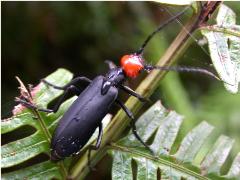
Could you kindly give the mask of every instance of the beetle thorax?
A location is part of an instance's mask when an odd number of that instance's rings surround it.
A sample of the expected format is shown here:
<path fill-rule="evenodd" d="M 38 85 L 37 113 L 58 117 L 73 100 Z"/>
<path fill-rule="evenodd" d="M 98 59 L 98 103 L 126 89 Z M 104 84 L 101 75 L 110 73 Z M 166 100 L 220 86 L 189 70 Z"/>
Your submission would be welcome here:
<path fill-rule="evenodd" d="M 124 82 L 125 78 L 124 72 L 123 72 L 122 68 L 112 68 L 114 69 L 110 69 L 108 73 L 106 74 L 105 79 L 103 82 L 102 89 L 102 94 L 106 94 L 110 87 L 113 86 L 117 86 L 118 84 L 122 84 Z"/>

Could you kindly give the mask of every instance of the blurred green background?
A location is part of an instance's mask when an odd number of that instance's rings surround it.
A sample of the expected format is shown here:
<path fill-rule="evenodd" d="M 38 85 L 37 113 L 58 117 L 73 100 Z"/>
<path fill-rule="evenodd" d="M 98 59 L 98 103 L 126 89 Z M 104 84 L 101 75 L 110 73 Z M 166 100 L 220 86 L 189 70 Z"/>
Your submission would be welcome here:
<path fill-rule="evenodd" d="M 17 88 L 18 84 L 15 78 L 17 74 L 26 84 L 30 83 L 36 85 L 40 79 L 46 76 L 61 67 L 69 70 L 73 72 L 75 76 L 82 75 L 92 78 L 99 74 L 104 74 L 107 70 L 107 66 L 103 63 L 106 59 L 114 61 L 117 65 L 122 55 L 134 52 L 138 49 L 148 34 L 154 30 L 159 24 L 170 17 L 160 4 L 152 2 L 2 2 L 2 78 L 2 117 L 9 117 L 11 114 L 11 110 L 14 105 L 14 97 L 18 96 L 19 92 Z M 160 98 L 165 106 L 178 112 L 185 115 L 186 119 L 182 129 L 180 138 L 189 130 L 201 121 L 205 120 L 216 127 L 214 137 L 208 143 L 210 144 L 214 142 L 219 134 L 224 134 L 236 140 L 234 148 L 228 161 L 229 164 L 240 148 L 240 94 L 234 95 L 229 94 L 224 88 L 222 84 L 208 77 L 195 74 L 185 74 L 170 73 L 161 81 L 160 85 L 151 98 L 153 102 Z M 181 29 L 181 25 L 174 23 L 166 28 L 155 37 L 146 48 L 144 56 L 149 63 L 153 63 L 159 60 L 161 56 L 174 38 Z M 201 47 L 194 41 L 178 63 L 184 65 L 200 66 L 209 69 L 213 69 L 210 59 L 207 53 L 203 52 L 202 48 L 207 50 L 207 46 Z M 237 24 L 240 24 L 240 8 L 237 2 L 228 2 L 224 4 L 228 4 L 237 14 Z M 134 89 L 144 76 L 143 76 L 135 80 L 129 80 L 128 84 Z M 182 9 L 182 7 L 168 7 L 173 14 Z M 190 13 L 181 18 L 183 23 L 190 14 Z"/>

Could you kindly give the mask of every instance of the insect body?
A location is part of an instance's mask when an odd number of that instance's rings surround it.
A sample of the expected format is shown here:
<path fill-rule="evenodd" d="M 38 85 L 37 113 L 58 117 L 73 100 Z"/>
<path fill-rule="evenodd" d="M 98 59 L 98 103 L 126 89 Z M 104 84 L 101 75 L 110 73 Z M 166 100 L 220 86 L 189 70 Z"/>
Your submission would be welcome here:
<path fill-rule="evenodd" d="M 115 86 L 110 86 L 107 92 L 103 96 L 101 92 L 104 84 L 105 77 L 101 76 L 97 76 L 89 85 L 80 95 L 76 92 L 78 96 L 77 100 L 74 102 L 61 119 L 57 127 L 51 142 L 51 150 L 52 148 L 51 156 L 52 160 L 58 160 L 71 155 L 78 152 L 87 142 L 95 131 L 98 126 L 100 133 L 102 133 L 102 124 L 101 122 L 103 118 L 108 112 L 110 108 L 117 98 L 118 94 L 118 90 Z"/>
<path fill-rule="evenodd" d="M 77 95 L 78 97 L 62 117 L 55 130 L 51 143 L 51 160 L 57 161 L 76 153 L 86 144 L 96 129 L 99 128 L 99 133 L 96 146 L 90 146 L 90 149 L 98 149 L 100 145 L 102 136 L 102 120 L 114 103 L 118 104 L 132 120 L 135 120 L 131 112 L 118 98 L 118 93 L 120 89 L 137 98 L 141 101 L 146 100 L 141 96 L 128 87 L 123 85 L 126 78 L 126 74 L 122 68 L 109 61 L 105 61 L 108 63 L 110 69 L 106 76 L 97 76 L 95 79 L 91 80 L 85 77 L 78 77 L 74 79 L 69 83 L 63 87 L 56 86 L 42 79 L 42 82 L 57 89 L 60 89 L 65 91 L 63 96 L 59 100 L 59 102 L 55 105 L 54 109 L 42 109 L 37 107 L 23 99 L 17 99 L 17 101 L 27 107 L 38 109 L 39 111 L 50 112 L 57 112 L 60 106 L 69 96 Z M 134 121 L 131 124 L 134 136 L 147 148 L 149 148 L 142 140 L 137 133 Z M 83 92 L 78 88 L 82 81 L 87 82 L 87 86 Z"/>
<path fill-rule="evenodd" d="M 96 146 L 90 148 L 95 149 L 99 148 L 101 142 L 102 130 L 102 118 L 106 115 L 113 104 L 116 103 L 122 107 L 123 109 L 132 120 L 135 120 L 132 114 L 122 102 L 118 98 L 118 93 L 120 89 L 138 98 L 142 101 L 144 101 L 144 98 L 132 90 L 128 87 L 123 85 L 126 78 L 126 76 L 122 68 L 115 66 L 112 62 L 108 61 L 107 62 L 110 68 L 109 72 L 104 76 L 98 76 L 94 79 L 92 81 L 85 77 L 78 77 L 74 79 L 68 84 L 63 87 L 59 87 L 52 84 L 44 80 L 43 82 L 55 88 L 65 90 L 65 93 L 56 105 L 53 110 L 47 109 L 39 109 L 37 110 L 48 112 L 56 112 L 63 101 L 70 95 L 77 95 L 78 97 L 63 116 L 59 122 L 53 136 L 51 144 L 51 159 L 54 161 L 60 160 L 73 154 L 77 153 L 88 141 L 96 129 L 99 128 L 99 133 Z M 136 137 L 144 146 L 148 148 L 148 147 L 141 139 L 137 133 L 134 121 L 132 121 L 133 132 Z M 78 86 L 81 81 L 85 81 L 89 84 L 82 93 L 78 88 Z"/>
<path fill-rule="evenodd" d="M 54 109 L 41 109 L 36 107 L 30 103 L 23 100 L 19 100 L 17 101 L 28 107 L 37 109 L 41 111 L 50 112 L 56 112 L 64 101 L 71 95 L 77 95 L 78 97 L 63 116 L 56 127 L 51 144 L 51 158 L 53 161 L 57 161 L 76 153 L 80 151 L 82 147 L 86 144 L 96 129 L 98 128 L 99 132 L 96 145 L 94 147 L 90 145 L 90 149 L 98 149 L 100 145 L 102 136 L 102 119 L 109 111 L 113 104 L 118 104 L 126 113 L 131 120 L 131 127 L 135 136 L 145 147 L 150 149 L 142 140 L 137 133 L 134 121 L 134 118 L 131 112 L 118 98 L 119 90 L 122 90 L 142 101 L 146 100 L 141 96 L 128 87 L 123 85 L 127 77 L 134 78 L 143 70 L 150 71 L 154 69 L 189 71 L 194 71 L 211 75 L 205 70 L 194 68 L 184 68 L 162 67 L 153 66 L 145 64 L 142 55 L 144 48 L 152 37 L 165 26 L 183 14 L 186 10 L 185 8 L 184 10 L 168 20 L 160 26 L 152 33 L 147 38 L 144 42 L 139 51 L 130 55 L 126 55 L 121 58 L 121 67 L 118 67 L 110 61 L 106 61 L 110 70 L 105 76 L 97 76 L 95 79 L 91 80 L 85 77 L 78 77 L 74 79 L 69 83 L 63 87 L 56 86 L 47 81 L 43 80 L 44 83 L 57 89 L 64 90 L 64 95 L 59 100 Z M 87 82 L 87 87 L 82 91 L 78 88 L 81 82 Z"/>

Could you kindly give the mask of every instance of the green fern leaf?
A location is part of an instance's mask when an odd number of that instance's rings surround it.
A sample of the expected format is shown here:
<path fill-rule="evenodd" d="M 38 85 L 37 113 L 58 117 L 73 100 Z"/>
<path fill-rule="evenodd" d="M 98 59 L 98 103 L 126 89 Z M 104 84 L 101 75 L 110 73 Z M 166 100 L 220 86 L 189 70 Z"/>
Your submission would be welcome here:
<path fill-rule="evenodd" d="M 207 38 L 210 54 L 213 64 L 222 80 L 226 82 L 224 85 L 229 92 L 234 93 L 238 93 L 238 88 L 240 81 L 240 44 L 239 46 L 240 38 L 240 26 L 236 24 L 236 15 L 230 8 L 223 4 L 220 7 L 216 20 L 217 23 L 214 25 L 201 28 L 201 33 Z"/>
<path fill-rule="evenodd" d="M 4 144 L 1 148 L 1 164 L 2 168 L 7 168 L 19 165 L 24 162 L 37 156 L 42 153 L 49 155 L 50 150 L 49 146 L 51 139 L 51 135 L 55 127 L 58 120 L 69 106 L 75 98 L 71 98 L 62 105 L 60 109 L 57 113 L 52 113 L 48 114 L 44 113 L 38 113 L 39 116 L 35 117 L 31 110 L 24 107 L 18 104 L 18 109 L 14 110 L 15 115 L 12 117 L 7 119 L 3 119 L 1 123 L 1 133 L 8 135 L 7 133 L 11 132 L 14 133 L 14 131 L 21 127 L 27 126 L 31 126 L 35 129 L 34 133 L 26 137 Z M 32 179 L 36 178 L 43 177 L 55 178 L 60 179 L 66 176 L 66 169 L 67 165 L 53 163 L 48 160 L 24 169 L 15 171 L 9 173 L 3 174 L 2 179 L 21 179 L 28 178 Z M 32 92 L 33 100 L 36 104 L 38 106 L 42 108 L 46 108 L 48 104 L 63 92 L 49 87 L 41 83 L 35 87 Z M 58 69 L 57 71 L 47 77 L 46 76 L 46 80 L 60 86 L 64 85 L 72 79 L 72 73 L 66 70 L 62 69 Z"/>
<path fill-rule="evenodd" d="M 130 133 L 125 137 L 117 142 L 111 144 L 109 152 L 113 156 L 112 177 L 114 179 L 193 179 L 218 179 L 239 178 L 240 173 L 239 164 L 239 155 L 237 156 L 226 176 L 220 174 L 220 169 L 225 161 L 233 145 L 233 141 L 231 138 L 224 136 L 220 136 L 216 142 L 209 151 L 200 164 L 194 164 L 194 161 L 201 149 L 213 130 L 213 126 L 204 121 L 197 126 L 188 133 L 181 142 L 176 153 L 175 154 L 171 153 L 174 141 L 175 141 L 183 119 L 183 117 L 175 112 L 166 110 L 158 101 L 147 111 L 140 117 L 136 124 L 139 131 L 139 134 L 145 141 L 149 143 L 155 154 L 153 155 L 136 140 L 132 133 Z M 180 142 L 174 142 L 178 144 Z"/>

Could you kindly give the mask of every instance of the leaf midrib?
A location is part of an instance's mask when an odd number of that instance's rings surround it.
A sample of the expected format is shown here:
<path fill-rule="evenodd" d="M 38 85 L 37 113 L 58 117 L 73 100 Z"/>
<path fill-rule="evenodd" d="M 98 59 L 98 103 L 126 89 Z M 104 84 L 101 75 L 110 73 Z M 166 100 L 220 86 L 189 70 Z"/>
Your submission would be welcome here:
<path fill-rule="evenodd" d="M 162 164 L 174 168 L 172 169 L 177 169 L 179 171 L 194 177 L 198 179 L 204 180 L 208 180 L 210 178 L 204 177 L 202 176 L 193 171 L 190 170 L 182 166 L 177 165 L 169 161 L 163 159 L 159 157 L 154 157 L 145 153 L 144 153 L 140 151 L 136 151 L 136 149 L 128 149 L 127 147 L 121 146 L 117 144 L 113 143 L 112 142 L 109 146 L 108 144 L 108 150 L 112 149 L 131 154 L 131 156 L 138 156 L 143 157 L 149 160 L 157 162 L 158 164 Z"/>
<path fill-rule="evenodd" d="M 30 176 L 28 176 L 28 178 L 32 178 L 40 176 L 40 175 L 45 173 L 48 172 L 54 171 L 58 169 L 57 167 L 54 167 L 47 170 L 39 172 L 41 173 L 34 174 Z"/>
<path fill-rule="evenodd" d="M 42 141 L 41 141 L 37 143 L 35 143 L 29 146 L 27 146 L 18 151 L 15 151 L 15 154 L 19 154 L 24 151 L 34 148 L 35 146 L 39 146 L 39 145 L 47 142 L 48 141 L 44 140 Z M 5 158 L 11 156 L 12 152 L 8 153 L 2 154 L 2 158 Z"/>

